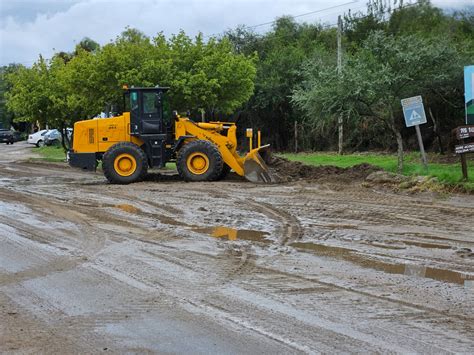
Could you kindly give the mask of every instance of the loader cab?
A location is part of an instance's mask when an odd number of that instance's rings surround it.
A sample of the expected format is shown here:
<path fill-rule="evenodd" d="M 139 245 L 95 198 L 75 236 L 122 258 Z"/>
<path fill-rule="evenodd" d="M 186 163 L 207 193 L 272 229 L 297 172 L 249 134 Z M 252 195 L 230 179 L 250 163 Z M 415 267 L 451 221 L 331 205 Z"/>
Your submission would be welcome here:
<path fill-rule="evenodd" d="M 169 101 L 167 93 L 168 88 L 164 87 L 144 88 L 134 88 L 132 87 L 125 92 L 125 104 L 126 110 L 130 112 L 130 134 L 136 136 L 170 134 L 173 128 Z"/>
<path fill-rule="evenodd" d="M 144 143 L 144 147 L 150 167 L 163 167 L 170 159 L 173 153 L 168 147 L 175 143 L 173 134 L 174 126 L 167 92 L 169 88 L 165 87 L 141 88 L 132 88 L 126 90 L 124 98 L 126 111 L 130 111 L 130 135 L 140 138 Z"/>

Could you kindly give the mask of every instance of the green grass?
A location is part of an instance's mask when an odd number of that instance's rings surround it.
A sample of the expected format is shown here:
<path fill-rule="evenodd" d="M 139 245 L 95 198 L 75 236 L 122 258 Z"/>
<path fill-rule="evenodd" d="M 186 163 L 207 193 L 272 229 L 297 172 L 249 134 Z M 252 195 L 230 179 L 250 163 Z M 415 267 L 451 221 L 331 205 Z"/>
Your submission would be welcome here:
<path fill-rule="evenodd" d="M 41 157 L 42 158 L 33 158 L 33 160 L 41 160 L 51 162 L 64 162 L 66 158 L 66 155 L 62 147 L 52 146 L 43 146 L 45 147 L 36 148 L 35 147 L 34 152 L 38 153 Z"/>
<path fill-rule="evenodd" d="M 459 187 L 463 188 L 468 191 L 474 192 L 474 163 L 472 159 L 468 162 L 468 169 L 469 181 L 466 182 L 462 181 L 462 176 L 461 167 L 459 161 L 455 163 L 449 163 L 429 162 L 426 171 L 420 161 L 419 152 L 405 154 L 403 174 L 409 176 L 430 176 L 438 178 L 439 181 L 445 185 Z M 391 172 L 397 172 L 397 156 L 392 154 L 363 153 L 343 155 L 341 156 L 334 153 L 328 153 L 303 153 L 295 154 L 289 153 L 281 155 L 290 160 L 299 161 L 311 165 L 332 165 L 340 167 L 349 167 L 363 163 L 368 163 Z"/>

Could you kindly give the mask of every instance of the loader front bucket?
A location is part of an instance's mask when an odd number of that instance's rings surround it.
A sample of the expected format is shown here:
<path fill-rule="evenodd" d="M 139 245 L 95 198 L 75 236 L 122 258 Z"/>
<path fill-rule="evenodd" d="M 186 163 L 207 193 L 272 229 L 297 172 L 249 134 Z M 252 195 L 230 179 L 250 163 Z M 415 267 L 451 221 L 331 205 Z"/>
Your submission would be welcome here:
<path fill-rule="evenodd" d="M 244 174 L 246 179 L 252 182 L 257 183 L 272 183 L 277 182 L 276 176 L 273 176 L 263 158 L 260 153 L 265 154 L 265 151 L 268 149 L 269 145 L 266 145 L 252 150 L 245 156 L 244 165 Z"/>

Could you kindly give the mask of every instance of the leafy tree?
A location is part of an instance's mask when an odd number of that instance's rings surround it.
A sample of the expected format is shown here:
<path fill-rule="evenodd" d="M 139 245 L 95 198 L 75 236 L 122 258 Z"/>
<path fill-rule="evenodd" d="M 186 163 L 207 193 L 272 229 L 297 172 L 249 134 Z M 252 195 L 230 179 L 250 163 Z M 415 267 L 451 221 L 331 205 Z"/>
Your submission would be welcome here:
<path fill-rule="evenodd" d="M 398 167 L 401 172 L 403 165 L 403 141 L 401 132 L 403 127 L 400 103 L 402 98 L 424 93 L 443 84 L 454 72 L 462 69 L 459 63 L 457 54 L 453 47 L 444 41 L 431 41 L 414 36 L 394 37 L 380 31 L 372 33 L 364 42 L 361 49 L 346 61 L 340 77 L 333 67 L 320 67 L 318 61 L 309 64 L 304 73 L 305 81 L 302 87 L 294 92 L 293 99 L 295 104 L 305 111 L 306 115 L 316 120 L 334 113 L 344 113 L 348 116 L 355 112 L 356 116 L 367 116 L 385 126 L 393 135 L 397 142 L 399 162 Z"/>
<path fill-rule="evenodd" d="M 13 124 L 14 114 L 6 107 L 6 101 L 5 94 L 11 90 L 11 83 L 7 79 L 8 76 L 16 72 L 22 66 L 15 64 L 11 64 L 7 66 L 0 67 L 0 124 L 3 124 L 3 127 L 9 127 Z"/>
<path fill-rule="evenodd" d="M 100 48 L 90 39 L 82 40 L 73 54 L 58 53 L 48 62 L 41 57 L 31 68 L 22 67 L 17 71 L 7 76 L 11 88 L 7 95 L 9 109 L 16 113 L 18 120 L 47 124 L 64 129 L 76 121 L 94 116 L 102 111 L 109 112 L 118 112 L 122 104 L 123 84 L 134 86 L 154 86 L 158 84 L 171 87 L 171 97 L 176 109 L 201 111 L 230 113 L 248 99 L 253 94 L 256 57 L 235 53 L 229 39 L 203 41 L 201 34 L 192 40 L 183 31 L 167 40 L 161 33 L 152 40 L 136 29 L 127 28 L 115 41 Z"/>
<path fill-rule="evenodd" d="M 335 31 L 326 32 L 320 25 L 299 24 L 293 19 L 289 17 L 283 17 L 276 20 L 272 31 L 263 36 L 256 35 L 252 32 L 240 27 L 233 31 L 227 32 L 226 36 L 233 41 L 234 47 L 246 54 L 257 52 L 259 59 L 255 84 L 255 94 L 240 113 L 241 123 L 263 128 L 266 139 L 277 149 L 283 149 L 288 146 L 292 135 L 294 123 L 297 120 L 301 121 L 301 114 L 297 107 L 291 104 L 291 95 L 293 88 L 301 82 L 302 78 L 299 70 L 301 66 L 314 51 L 324 51 L 330 45 L 335 46 Z"/>
<path fill-rule="evenodd" d="M 21 66 L 15 72 L 8 74 L 6 78 L 11 88 L 6 94 L 6 104 L 8 109 L 16 114 L 15 120 L 19 122 L 29 122 L 34 123 L 38 122 L 42 125 L 46 125 L 50 116 L 51 101 L 49 99 L 49 79 L 48 66 L 45 60 L 40 56 L 39 60 L 30 68 Z"/>

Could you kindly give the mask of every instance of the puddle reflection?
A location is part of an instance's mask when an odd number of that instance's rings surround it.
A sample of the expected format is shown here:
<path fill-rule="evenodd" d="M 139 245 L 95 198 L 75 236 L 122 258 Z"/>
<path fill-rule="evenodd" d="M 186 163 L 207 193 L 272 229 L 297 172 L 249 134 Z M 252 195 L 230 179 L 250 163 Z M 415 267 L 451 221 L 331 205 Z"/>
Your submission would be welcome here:
<path fill-rule="evenodd" d="M 412 264 L 402 264 L 390 263 L 370 258 L 368 256 L 362 255 L 353 250 L 339 247 L 333 247 L 319 244 L 299 242 L 301 243 L 293 243 L 292 246 L 298 249 L 306 251 L 310 251 L 322 256 L 327 256 L 345 260 L 363 267 L 394 274 L 401 274 L 411 276 L 422 277 L 451 283 L 462 284 L 467 280 L 472 280 L 474 276 L 451 270 L 428 267 Z"/>
<path fill-rule="evenodd" d="M 253 230 L 242 229 L 238 229 L 220 226 L 216 226 L 218 227 L 198 228 L 192 230 L 199 233 L 207 234 L 215 238 L 221 238 L 233 241 L 240 239 L 241 240 L 247 240 L 261 242 L 266 243 L 271 242 L 265 237 L 269 235 L 268 232 Z"/>
<path fill-rule="evenodd" d="M 129 213 L 133 213 L 135 214 L 139 212 L 139 209 L 132 205 L 128 204 L 117 204 L 119 205 L 115 205 L 115 207 Z"/>

